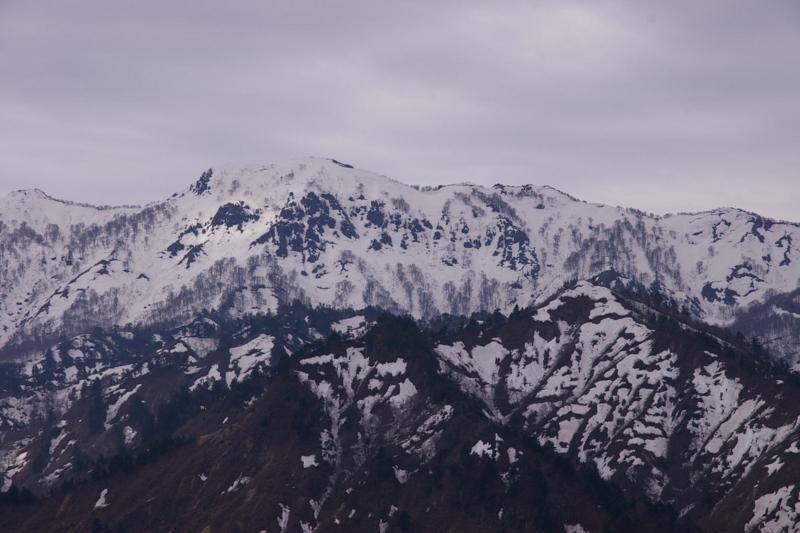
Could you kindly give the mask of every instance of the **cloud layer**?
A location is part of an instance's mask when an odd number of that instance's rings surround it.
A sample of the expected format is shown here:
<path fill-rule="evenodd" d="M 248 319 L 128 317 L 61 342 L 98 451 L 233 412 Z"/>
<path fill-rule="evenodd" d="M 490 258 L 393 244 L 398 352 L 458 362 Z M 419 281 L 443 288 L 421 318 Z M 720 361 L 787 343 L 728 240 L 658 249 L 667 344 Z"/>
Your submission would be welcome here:
<path fill-rule="evenodd" d="M 800 222 L 800 53 L 800 9 L 794 1 L 775 1 L 766 7 L 742 0 L 697 2 L 533 1 L 284 2 L 140 1 L 127 5 L 97 0 L 15 1 L 0 3 L 0 195 L 35 186 L 57 197 L 102 204 L 141 203 L 163 198 L 189 185 L 204 169 L 226 161 L 264 163 L 306 155 L 336 158 L 408 183 L 548 184 L 588 201 L 635 207 L 657 213 L 700 210 L 729 205 Z"/>

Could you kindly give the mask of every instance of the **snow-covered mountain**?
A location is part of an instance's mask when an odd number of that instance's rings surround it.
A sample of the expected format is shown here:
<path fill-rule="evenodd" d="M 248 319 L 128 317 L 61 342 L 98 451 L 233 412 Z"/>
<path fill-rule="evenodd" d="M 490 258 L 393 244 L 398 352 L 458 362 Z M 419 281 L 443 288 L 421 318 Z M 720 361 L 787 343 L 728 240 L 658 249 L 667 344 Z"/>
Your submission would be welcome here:
<path fill-rule="evenodd" d="M 360 308 L 370 305 L 427 319 L 440 314 L 467 315 L 477 310 L 505 311 L 544 300 L 570 279 L 583 279 L 608 270 L 631 286 L 659 291 L 705 321 L 731 325 L 739 315 L 760 305 L 762 318 L 781 314 L 783 321 L 752 331 L 771 343 L 773 351 L 791 358 L 797 349 L 800 314 L 792 305 L 800 276 L 800 226 L 733 209 L 658 218 L 632 209 L 585 203 L 549 187 L 480 187 L 466 184 L 419 189 L 331 160 L 306 158 L 263 167 L 229 165 L 207 171 L 189 189 L 144 207 L 99 208 L 56 200 L 37 190 L 17 191 L 0 200 L 0 343 L 20 354 L 58 338 L 88 332 L 93 328 L 142 324 L 177 325 L 191 320 L 202 308 L 233 314 L 266 311 L 297 299 L 309 305 Z M 763 302 L 784 294 L 791 295 L 777 304 Z"/>

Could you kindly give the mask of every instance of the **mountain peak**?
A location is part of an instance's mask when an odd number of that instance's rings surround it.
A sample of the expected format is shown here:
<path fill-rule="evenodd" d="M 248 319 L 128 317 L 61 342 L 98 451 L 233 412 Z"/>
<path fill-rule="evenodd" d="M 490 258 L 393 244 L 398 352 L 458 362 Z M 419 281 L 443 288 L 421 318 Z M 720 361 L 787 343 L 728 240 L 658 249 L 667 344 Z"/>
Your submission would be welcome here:
<path fill-rule="evenodd" d="M 41 190 L 37 188 L 33 189 L 23 189 L 10 192 L 7 196 L 7 198 L 12 198 L 18 201 L 24 201 L 34 199 L 41 199 L 56 200 L 51 197 Z"/>

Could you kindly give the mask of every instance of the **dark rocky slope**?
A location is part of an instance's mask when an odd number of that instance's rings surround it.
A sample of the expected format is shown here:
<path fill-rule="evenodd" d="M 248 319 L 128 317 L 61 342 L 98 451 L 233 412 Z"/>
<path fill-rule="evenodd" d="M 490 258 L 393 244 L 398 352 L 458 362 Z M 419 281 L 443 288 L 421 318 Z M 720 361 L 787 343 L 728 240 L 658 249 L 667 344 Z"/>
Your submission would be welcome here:
<path fill-rule="evenodd" d="M 7 528 L 81 528 L 95 520 L 128 531 L 186 526 L 186 530 L 274 531 L 285 511 L 292 528 L 364 530 L 409 526 L 416 530 L 490 531 L 499 530 L 612 531 L 673 529 L 676 510 L 682 528 L 695 524 L 707 531 L 789 531 L 800 515 L 795 477 L 800 465 L 800 379 L 756 352 L 744 338 L 692 321 L 670 304 L 651 306 L 587 281 L 569 285 L 541 307 L 490 314 L 461 327 L 457 319 L 440 318 L 455 330 L 420 333 L 411 319 L 377 318 L 377 311 L 342 313 L 328 309 L 287 308 L 277 315 L 224 323 L 208 315 L 185 327 L 166 332 L 112 333 L 65 341 L 52 352 L 48 366 L 30 374 L 6 372 L 1 422 L 9 429 L 3 445 L 7 489 L 12 482 L 41 494 L 56 492 L 31 508 L 8 507 Z M 94 508 L 106 488 L 105 507 Z M 622 488 L 618 494 L 601 477 Z"/>

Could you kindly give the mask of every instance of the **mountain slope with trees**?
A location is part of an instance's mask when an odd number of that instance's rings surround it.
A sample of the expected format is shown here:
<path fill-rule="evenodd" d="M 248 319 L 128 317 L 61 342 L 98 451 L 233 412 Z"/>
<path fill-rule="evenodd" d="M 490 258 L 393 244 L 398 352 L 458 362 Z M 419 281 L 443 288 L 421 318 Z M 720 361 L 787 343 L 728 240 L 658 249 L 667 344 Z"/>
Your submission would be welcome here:
<path fill-rule="evenodd" d="M 668 304 L 654 306 L 591 282 L 570 283 L 542 306 L 451 321 L 420 332 L 414 320 L 384 314 L 295 307 L 279 314 L 227 322 L 211 315 L 171 332 L 153 333 L 163 344 L 95 355 L 93 371 L 63 384 L 74 393 L 52 390 L 53 380 L 7 375 L 8 398 L 19 397 L 18 390 L 67 398 L 46 416 L 12 422 L 8 403 L 2 413 L 7 428 L 16 423 L 3 446 L 5 460 L 10 466 L 5 489 L 19 485 L 42 497 L 30 506 L 12 504 L 2 518 L 8 531 L 84 531 L 91 526 L 128 531 L 211 530 L 299 531 L 303 530 L 528 531 L 775 531 L 798 520 L 798 489 L 794 481 L 799 464 L 800 378 L 753 350 L 748 339 L 697 323 Z M 61 376 L 63 365 L 75 362 L 63 357 L 47 372 Z M 303 343 L 288 356 L 284 343 L 291 339 Z"/>

